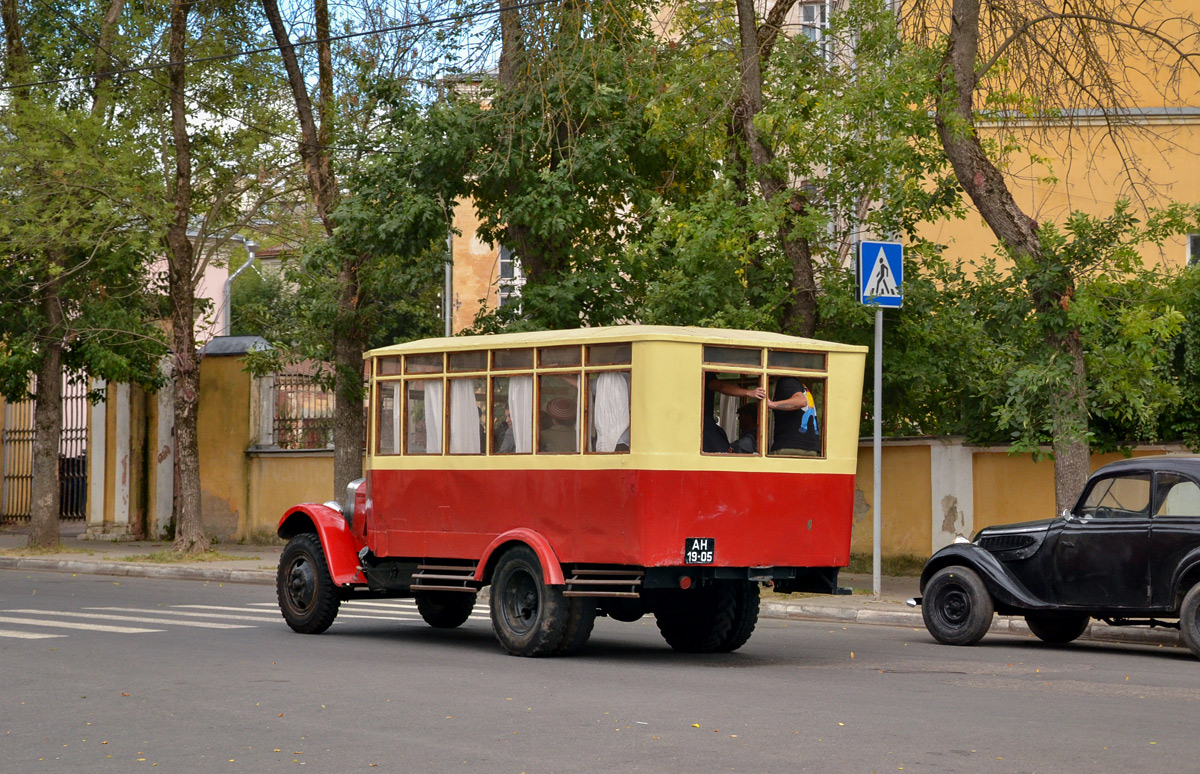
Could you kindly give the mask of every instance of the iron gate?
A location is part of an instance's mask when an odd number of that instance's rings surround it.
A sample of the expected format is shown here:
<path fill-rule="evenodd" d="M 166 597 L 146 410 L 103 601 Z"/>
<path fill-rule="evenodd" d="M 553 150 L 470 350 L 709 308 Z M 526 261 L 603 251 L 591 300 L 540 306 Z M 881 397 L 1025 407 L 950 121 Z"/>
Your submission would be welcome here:
<path fill-rule="evenodd" d="M 0 521 L 26 520 L 30 517 L 33 485 L 32 468 L 33 445 L 35 436 L 33 400 L 5 404 L 3 434 L 3 475 L 0 481 Z M 86 386 L 78 383 L 64 384 L 63 408 L 63 429 L 59 445 L 60 517 L 69 520 L 84 519 L 86 515 L 86 468 L 88 404 Z"/>

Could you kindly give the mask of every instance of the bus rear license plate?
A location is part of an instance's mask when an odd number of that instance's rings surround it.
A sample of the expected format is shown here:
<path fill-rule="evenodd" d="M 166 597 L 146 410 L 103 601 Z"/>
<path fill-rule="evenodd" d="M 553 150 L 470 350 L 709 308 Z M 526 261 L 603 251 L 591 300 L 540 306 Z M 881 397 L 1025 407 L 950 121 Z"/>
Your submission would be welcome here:
<path fill-rule="evenodd" d="M 715 555 L 715 539 L 711 538 L 685 538 L 684 558 L 685 564 L 713 564 Z"/>

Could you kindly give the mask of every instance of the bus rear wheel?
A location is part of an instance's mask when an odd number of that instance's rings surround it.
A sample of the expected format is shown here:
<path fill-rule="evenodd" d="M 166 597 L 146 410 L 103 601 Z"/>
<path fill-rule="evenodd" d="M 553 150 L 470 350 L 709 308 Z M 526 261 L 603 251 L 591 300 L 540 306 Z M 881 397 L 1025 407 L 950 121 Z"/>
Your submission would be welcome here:
<path fill-rule="evenodd" d="M 719 652 L 731 652 L 737 650 L 749 640 L 756 626 L 760 607 L 760 590 L 758 584 L 750 581 L 729 581 L 734 597 L 734 613 L 730 629 L 718 648 Z"/>
<path fill-rule="evenodd" d="M 731 636 L 737 611 L 737 595 L 733 584 L 719 582 L 699 588 L 673 592 L 658 601 L 655 611 L 656 622 L 663 638 L 675 651 L 687 653 L 708 653 L 735 649 L 745 642 L 736 642 L 737 636 Z M 755 605 L 755 621 L 757 617 L 757 605 Z M 724 647 L 728 643 L 733 647 Z"/>
<path fill-rule="evenodd" d="M 295 536 L 288 542 L 281 554 L 277 575 L 277 598 L 284 619 L 293 630 L 300 633 L 315 634 L 323 632 L 331 626 L 338 613 L 340 601 L 329 571 L 322 546 L 318 537 L 311 533 L 303 533 Z"/>
<path fill-rule="evenodd" d="M 493 629 L 502 646 L 513 655 L 532 657 L 569 654 L 581 648 L 591 634 L 596 608 L 577 598 L 566 599 L 561 588 L 549 586 L 545 583 L 541 565 L 534 551 L 526 546 L 518 546 L 508 550 L 499 560 L 493 578 L 490 605 Z"/>
<path fill-rule="evenodd" d="M 456 628 L 467 621 L 474 608 L 477 593 L 453 592 L 422 592 L 414 594 L 418 611 L 428 625 L 435 628 Z"/>

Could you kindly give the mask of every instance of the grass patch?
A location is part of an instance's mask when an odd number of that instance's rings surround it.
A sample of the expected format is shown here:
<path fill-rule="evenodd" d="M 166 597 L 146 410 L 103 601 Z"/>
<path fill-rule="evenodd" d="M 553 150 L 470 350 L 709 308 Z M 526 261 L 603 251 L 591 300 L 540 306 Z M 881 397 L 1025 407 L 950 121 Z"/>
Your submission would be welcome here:
<path fill-rule="evenodd" d="M 26 557 L 32 557 L 63 554 L 77 554 L 94 555 L 94 551 L 89 549 L 70 547 L 60 543 L 56 546 L 50 547 L 27 547 L 8 549 L 0 551 L 0 555 Z"/>
<path fill-rule="evenodd" d="M 881 574 L 887 576 L 908 576 L 913 577 L 920 576 L 926 562 L 926 558 L 913 555 L 893 555 L 881 557 Z M 849 565 L 843 571 L 854 574 L 873 574 L 873 558 L 871 554 L 851 554 Z"/>
<path fill-rule="evenodd" d="M 190 554 L 181 554 L 168 549 L 146 554 L 136 555 L 122 558 L 125 561 L 130 562 L 164 564 L 171 564 L 201 562 L 232 561 L 260 561 L 262 557 L 254 556 L 245 556 L 220 553 L 215 550 L 211 550 Z"/>

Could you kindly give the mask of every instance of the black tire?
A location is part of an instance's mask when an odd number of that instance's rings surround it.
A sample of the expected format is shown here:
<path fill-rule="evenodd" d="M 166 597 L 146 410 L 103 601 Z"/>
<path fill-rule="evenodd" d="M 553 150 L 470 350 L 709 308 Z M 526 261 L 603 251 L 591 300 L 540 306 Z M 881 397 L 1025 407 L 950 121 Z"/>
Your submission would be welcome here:
<path fill-rule="evenodd" d="M 1038 638 L 1044 642 L 1058 645 L 1070 643 L 1083 634 L 1091 620 L 1090 616 L 1083 614 L 1061 613 L 1059 614 L 1033 614 L 1025 616 L 1025 620 L 1031 632 Z"/>
<path fill-rule="evenodd" d="M 490 604 L 491 618 L 495 634 L 503 647 L 513 655 L 537 657 L 555 654 L 563 644 L 569 623 L 571 607 L 559 588 L 546 586 L 540 562 L 533 550 L 525 546 L 517 546 L 506 551 L 499 561 L 493 576 Z"/>
<path fill-rule="evenodd" d="M 721 652 L 731 652 L 737 650 L 749 640 L 756 626 L 760 605 L 760 589 L 758 584 L 748 581 L 734 581 L 729 583 L 733 587 L 734 601 L 734 614 L 730 630 L 717 649 Z"/>
<path fill-rule="evenodd" d="M 1191 588 L 1185 596 L 1181 605 L 1179 622 L 1181 633 L 1185 642 L 1194 655 L 1200 658 L 1200 582 Z"/>
<path fill-rule="evenodd" d="M 724 643 L 734 641 L 730 634 L 733 627 L 736 609 L 736 598 L 732 585 L 725 583 L 715 583 L 704 587 L 677 591 L 664 595 L 658 602 L 654 611 L 658 628 L 665 641 L 676 651 L 687 653 L 709 653 L 721 651 Z"/>
<path fill-rule="evenodd" d="M 314 533 L 302 533 L 292 538 L 281 553 L 277 576 L 277 597 L 282 614 L 289 627 L 298 633 L 317 634 L 326 631 L 334 622 L 340 606 L 340 599 L 331 578 L 322 545 Z"/>
<path fill-rule="evenodd" d="M 597 611 L 594 599 L 569 597 L 565 599 L 568 607 L 567 623 L 562 640 L 555 652 L 556 655 L 571 655 L 581 650 L 588 640 L 593 629 Z"/>
<path fill-rule="evenodd" d="M 946 645 L 968 646 L 977 643 L 987 632 L 991 626 L 994 610 L 994 603 L 982 580 L 976 572 L 963 566 L 950 566 L 937 571 L 926 585 L 922 605 L 922 614 L 926 627 L 935 639 Z"/>
<path fill-rule="evenodd" d="M 467 621 L 473 610 L 477 597 L 475 593 L 441 591 L 414 593 L 417 608 L 424 621 L 431 627 L 448 629 L 458 627 Z"/>

